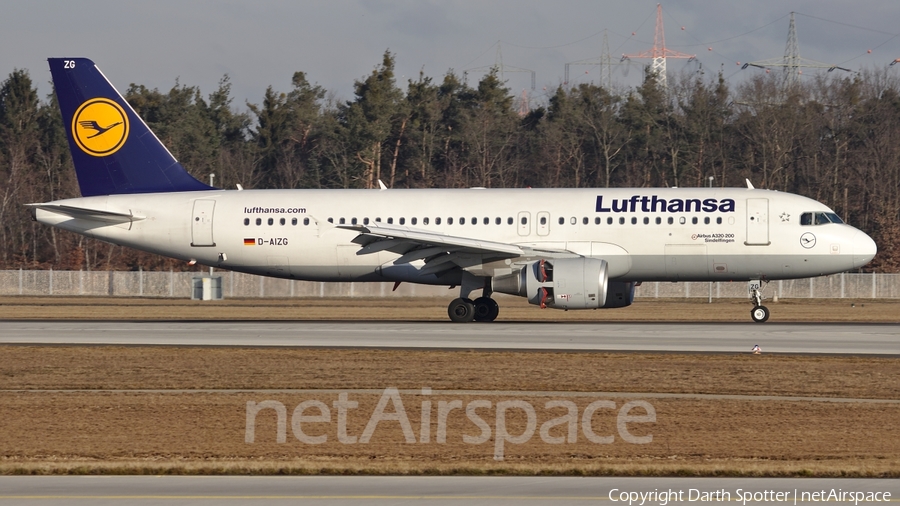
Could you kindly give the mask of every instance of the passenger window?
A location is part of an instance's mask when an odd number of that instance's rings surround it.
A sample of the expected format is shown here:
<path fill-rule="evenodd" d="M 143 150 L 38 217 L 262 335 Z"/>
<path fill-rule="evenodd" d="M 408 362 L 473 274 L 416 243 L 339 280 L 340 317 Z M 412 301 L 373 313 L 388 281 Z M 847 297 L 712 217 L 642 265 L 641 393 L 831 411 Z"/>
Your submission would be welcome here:
<path fill-rule="evenodd" d="M 283 227 L 286 223 L 286 222 L 285 218 L 281 218 L 279 222 Z"/>
<path fill-rule="evenodd" d="M 520 219 L 522 225 L 527 225 L 528 220 L 526 216 L 525 218 L 524 216 Z"/>
<path fill-rule="evenodd" d="M 571 217 L 570 219 L 570 223 L 573 225 L 575 225 L 577 223 L 577 219 L 575 217 Z"/>
<path fill-rule="evenodd" d="M 656 217 L 655 219 L 655 223 L 658 225 L 660 225 L 662 221 L 661 217 Z"/>
<path fill-rule="evenodd" d="M 345 218 L 341 217 L 339 220 L 339 224 L 343 225 L 344 224 L 346 223 Z"/>
<path fill-rule="evenodd" d="M 257 218 L 256 220 L 256 224 L 257 226 L 261 225 L 262 222 L 261 218 Z"/>
<path fill-rule="evenodd" d="M 600 225 L 601 223 L 601 218 L 599 217 L 595 217 L 594 221 L 595 225 Z"/>
<path fill-rule="evenodd" d="M 682 216 L 683 217 L 679 217 L 679 224 L 684 225 L 686 222 L 686 218 Z"/>
<path fill-rule="evenodd" d="M 495 224 L 497 225 L 501 225 L 502 223 L 502 219 L 500 217 L 496 217 L 495 220 Z"/>
<path fill-rule="evenodd" d="M 608 225 L 612 225 L 613 223 L 613 219 L 612 217 L 608 217 L 607 219 L 607 223 Z"/>
<path fill-rule="evenodd" d="M 356 217 L 353 217 L 351 220 L 351 224 L 353 225 L 357 225 L 358 222 Z"/>
<path fill-rule="evenodd" d="M 330 216 L 327 220 L 328 222 L 333 224 L 334 222 L 333 218 L 331 217 Z"/>
<path fill-rule="evenodd" d="M 583 219 L 582 221 L 584 225 L 587 225 L 589 223 L 589 219 L 587 217 L 583 217 Z"/>
<path fill-rule="evenodd" d="M 399 224 L 401 225 L 405 225 L 405 217 L 401 217 L 400 219 L 399 217 Z"/>
<path fill-rule="evenodd" d="M 387 219 L 387 223 L 389 224 L 393 224 L 393 219 L 392 217 L 388 217 Z"/>
<path fill-rule="evenodd" d="M 476 223 L 478 222 L 476 217 L 474 217 L 471 219 L 471 223 L 474 225 L 478 224 Z"/>
<path fill-rule="evenodd" d="M 565 223 L 565 219 L 562 217 L 561 216 L 558 220 L 559 224 L 562 225 Z"/>
<path fill-rule="evenodd" d="M 436 217 L 435 220 L 435 224 L 437 225 L 441 225 L 441 219 L 440 217 Z"/>
<path fill-rule="evenodd" d="M 466 221 L 464 217 L 461 217 L 459 220 L 459 224 L 462 225 L 464 225 Z"/>
<path fill-rule="evenodd" d="M 667 224 L 672 225 L 674 222 L 674 218 L 672 217 L 668 217 L 667 222 Z"/>
<path fill-rule="evenodd" d="M 717 217 L 716 219 L 716 223 L 718 224 L 722 224 L 722 219 L 721 217 Z"/>
<path fill-rule="evenodd" d="M 430 218 L 426 217 L 424 218 L 423 219 L 423 225 L 428 225 L 429 223 L 429 219 Z"/>
<path fill-rule="evenodd" d="M 632 225 L 637 224 L 637 219 L 636 217 L 632 217 L 631 220 Z"/>
<path fill-rule="evenodd" d="M 366 225 L 368 225 L 370 222 L 369 218 L 367 217 L 366 216 L 363 220 L 363 224 Z"/>
<path fill-rule="evenodd" d="M 546 225 L 547 223 L 547 219 L 545 216 L 541 216 L 540 221 L 540 225 Z"/>
<path fill-rule="evenodd" d="M 643 219 L 643 223 L 646 225 L 649 224 L 649 217 L 644 217 Z"/>
<path fill-rule="evenodd" d="M 274 224 L 274 219 L 272 218 L 268 218 L 267 222 L 270 226 Z"/>
<path fill-rule="evenodd" d="M 696 224 L 695 225 L 698 223 L 698 219 L 697 217 L 693 217 L 692 220 L 692 224 Z"/>
<path fill-rule="evenodd" d="M 292 218 L 291 224 L 293 225 L 291 226 L 296 226 L 298 224 L 298 220 L 295 216 L 295 218 Z"/>
<path fill-rule="evenodd" d="M 447 221 L 448 223 L 448 225 L 452 225 L 454 220 L 453 219 L 452 217 L 449 217 Z"/>
<path fill-rule="evenodd" d="M 310 222 L 309 218 L 304 218 L 303 223 L 306 226 L 308 226 Z"/>
<path fill-rule="evenodd" d="M 704 217 L 704 224 L 710 224 L 710 218 L 708 217 Z"/>
<path fill-rule="evenodd" d="M 508 225 L 512 225 L 514 222 L 512 217 L 508 217 L 507 221 Z"/>
<path fill-rule="evenodd" d="M 624 225 L 625 223 L 625 219 L 624 217 L 620 217 L 619 219 L 619 223 L 620 225 Z"/>
<path fill-rule="evenodd" d="M 484 217 L 483 220 L 483 224 L 485 225 L 489 225 L 490 223 L 490 219 L 488 217 Z"/>
<path fill-rule="evenodd" d="M 415 217 L 411 218 L 411 223 L 412 225 L 416 225 L 417 223 L 417 219 L 418 218 Z"/>
<path fill-rule="evenodd" d="M 245 218 L 243 221 L 245 226 L 248 226 L 250 222 L 250 220 L 249 218 Z"/>

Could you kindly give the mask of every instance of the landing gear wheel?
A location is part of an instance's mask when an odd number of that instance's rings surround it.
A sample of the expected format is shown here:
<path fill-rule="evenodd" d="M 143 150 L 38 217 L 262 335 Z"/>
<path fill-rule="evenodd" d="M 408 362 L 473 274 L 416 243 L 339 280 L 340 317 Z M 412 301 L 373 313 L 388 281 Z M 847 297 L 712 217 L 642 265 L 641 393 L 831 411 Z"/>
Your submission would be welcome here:
<path fill-rule="evenodd" d="M 475 307 L 473 302 L 469 299 L 457 298 L 450 303 L 448 307 L 448 314 L 452 322 L 465 323 L 473 321 L 475 316 Z"/>
<path fill-rule="evenodd" d="M 496 301 L 489 297 L 480 297 L 474 300 L 474 320 L 480 322 L 490 322 L 495 320 L 499 313 L 499 306 Z"/>
<path fill-rule="evenodd" d="M 767 321 L 770 315 L 769 309 L 764 306 L 755 306 L 751 311 L 751 317 L 755 322 L 760 323 Z"/>

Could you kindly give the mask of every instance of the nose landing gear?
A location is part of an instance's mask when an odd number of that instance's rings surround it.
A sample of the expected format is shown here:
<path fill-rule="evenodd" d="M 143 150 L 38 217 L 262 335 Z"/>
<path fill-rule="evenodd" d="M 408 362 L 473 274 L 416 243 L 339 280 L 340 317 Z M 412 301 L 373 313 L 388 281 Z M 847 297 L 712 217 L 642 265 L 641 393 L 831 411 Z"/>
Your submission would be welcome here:
<path fill-rule="evenodd" d="M 754 306 L 750 313 L 753 321 L 758 323 L 762 323 L 768 320 L 770 313 L 769 309 L 762 305 L 763 296 L 762 295 L 762 283 L 768 284 L 768 281 L 762 279 L 762 282 L 758 281 L 751 281 L 749 284 L 750 297 L 754 305 Z"/>

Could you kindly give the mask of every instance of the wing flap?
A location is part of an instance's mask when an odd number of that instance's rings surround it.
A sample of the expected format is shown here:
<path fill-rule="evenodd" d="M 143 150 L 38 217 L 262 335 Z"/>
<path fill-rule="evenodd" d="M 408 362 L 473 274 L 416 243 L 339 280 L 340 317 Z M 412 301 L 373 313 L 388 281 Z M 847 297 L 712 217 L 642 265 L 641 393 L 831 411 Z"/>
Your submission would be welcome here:
<path fill-rule="evenodd" d="M 474 254 L 487 254 L 511 258 L 525 255 L 525 250 L 521 247 L 512 244 L 453 236 L 426 231 L 377 223 L 373 223 L 365 226 L 341 226 L 335 227 L 359 232 L 360 234 L 376 238 L 376 242 L 371 242 L 363 248 L 362 254 L 388 249 L 392 249 L 405 244 L 415 248 L 444 246 L 448 249 L 452 248 L 456 251 Z M 383 247 L 377 245 L 383 240 L 395 240 Z"/>

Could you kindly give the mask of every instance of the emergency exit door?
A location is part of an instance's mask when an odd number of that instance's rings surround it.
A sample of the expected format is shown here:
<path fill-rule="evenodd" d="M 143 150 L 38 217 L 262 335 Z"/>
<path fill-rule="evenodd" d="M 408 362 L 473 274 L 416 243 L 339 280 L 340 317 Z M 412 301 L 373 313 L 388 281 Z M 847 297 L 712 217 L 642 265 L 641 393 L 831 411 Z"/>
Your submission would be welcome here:
<path fill-rule="evenodd" d="M 768 199 L 752 198 L 754 199 L 747 199 L 747 215 L 746 220 L 747 234 L 746 245 L 769 245 L 768 204 Z"/>
<path fill-rule="evenodd" d="M 213 234 L 213 217 L 215 204 L 215 200 L 197 200 L 194 202 L 191 222 L 192 226 L 192 241 L 191 246 L 196 247 L 210 247 L 215 245 Z"/>

